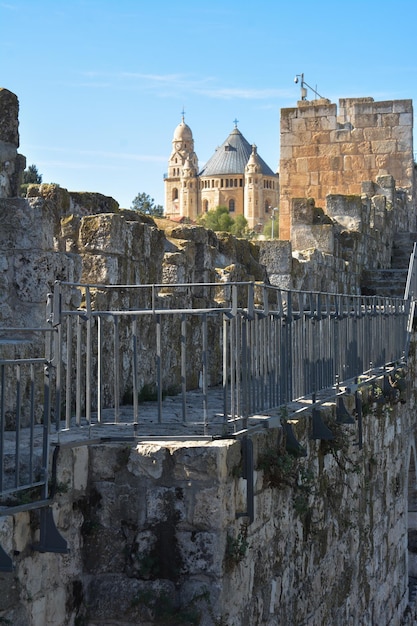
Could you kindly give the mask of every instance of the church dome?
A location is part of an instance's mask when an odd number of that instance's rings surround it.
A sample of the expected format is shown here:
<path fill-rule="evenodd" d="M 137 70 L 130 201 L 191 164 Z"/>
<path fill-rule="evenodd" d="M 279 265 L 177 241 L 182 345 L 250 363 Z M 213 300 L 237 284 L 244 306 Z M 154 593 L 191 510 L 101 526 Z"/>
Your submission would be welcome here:
<path fill-rule="evenodd" d="M 200 176 L 218 176 L 230 174 L 243 174 L 253 151 L 252 147 L 236 127 L 235 127 L 223 144 L 218 148 L 199 173 Z M 256 162 L 259 167 L 259 171 L 264 175 L 271 176 L 275 175 L 269 167 L 255 151 Z"/>
<path fill-rule="evenodd" d="M 174 132 L 173 142 L 174 141 L 179 141 L 183 142 L 192 141 L 193 139 L 192 132 L 190 128 L 184 121 L 184 119 L 182 119 L 181 123 L 177 126 Z"/>

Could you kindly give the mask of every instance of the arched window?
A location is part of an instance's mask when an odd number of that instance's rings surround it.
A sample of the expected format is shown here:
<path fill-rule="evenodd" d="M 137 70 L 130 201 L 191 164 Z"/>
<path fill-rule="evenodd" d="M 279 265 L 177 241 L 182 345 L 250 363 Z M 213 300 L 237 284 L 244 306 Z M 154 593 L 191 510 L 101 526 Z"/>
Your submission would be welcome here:
<path fill-rule="evenodd" d="M 235 210 L 235 201 L 234 199 L 230 199 L 229 202 L 229 212 L 234 212 Z"/>
<path fill-rule="evenodd" d="M 178 189 L 176 188 L 175 187 L 172 191 L 172 200 L 177 200 L 178 198 Z"/>
<path fill-rule="evenodd" d="M 208 200 L 204 200 L 203 203 L 203 208 L 204 212 L 206 212 L 207 213 L 209 209 L 208 210 L 209 205 Z"/>

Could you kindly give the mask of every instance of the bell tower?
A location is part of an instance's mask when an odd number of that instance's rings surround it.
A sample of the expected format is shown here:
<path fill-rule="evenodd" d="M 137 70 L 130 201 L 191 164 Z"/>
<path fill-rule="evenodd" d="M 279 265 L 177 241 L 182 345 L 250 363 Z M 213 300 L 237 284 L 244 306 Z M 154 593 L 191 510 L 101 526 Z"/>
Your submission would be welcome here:
<path fill-rule="evenodd" d="M 181 123 L 175 129 L 172 142 L 172 148 L 168 163 L 168 173 L 165 179 L 165 212 L 168 217 L 177 217 L 181 216 L 188 217 L 193 220 L 197 217 L 198 209 L 198 183 L 197 179 L 198 169 L 198 161 L 197 156 L 194 151 L 194 142 L 192 132 L 189 126 L 184 122 L 184 112 L 183 110 Z"/>
<path fill-rule="evenodd" d="M 261 218 L 262 198 L 262 190 L 263 178 L 262 169 L 257 152 L 257 147 L 253 143 L 251 154 L 245 168 L 245 216 L 248 222 L 250 228 L 254 228 Z"/>

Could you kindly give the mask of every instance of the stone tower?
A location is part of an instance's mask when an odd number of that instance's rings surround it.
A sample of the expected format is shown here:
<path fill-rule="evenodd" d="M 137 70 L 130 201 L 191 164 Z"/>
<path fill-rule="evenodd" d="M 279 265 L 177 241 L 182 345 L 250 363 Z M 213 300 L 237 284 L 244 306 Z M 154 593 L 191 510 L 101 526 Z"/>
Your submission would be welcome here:
<path fill-rule="evenodd" d="M 181 123 L 175 128 L 172 144 L 172 149 L 168 164 L 168 174 L 165 180 L 165 213 L 171 217 L 186 216 L 193 220 L 197 217 L 198 211 L 198 185 L 197 181 L 198 167 L 198 161 L 196 153 L 194 151 L 194 142 L 192 132 L 189 126 L 185 123 L 183 114 Z"/>
<path fill-rule="evenodd" d="M 258 156 L 256 145 L 252 145 L 252 151 L 248 161 L 245 167 L 245 186 L 244 184 L 246 214 L 250 217 L 253 225 L 264 222 L 265 208 L 269 212 L 272 208 L 268 201 L 265 207 L 263 200 L 264 191 L 262 165 Z"/>
<path fill-rule="evenodd" d="M 291 239 L 291 198 L 314 198 L 316 206 L 324 209 L 326 196 L 330 194 L 361 195 L 364 183 L 374 184 L 379 177 L 392 176 L 397 189 L 407 197 L 407 210 L 397 216 L 396 222 L 401 230 L 416 230 L 415 205 L 413 140 L 413 109 L 411 100 L 375 102 L 372 97 L 340 99 L 338 112 L 337 105 L 324 98 L 312 101 L 301 100 L 295 108 L 282 109 L 280 130 L 281 142 L 280 175 L 280 239 Z"/>

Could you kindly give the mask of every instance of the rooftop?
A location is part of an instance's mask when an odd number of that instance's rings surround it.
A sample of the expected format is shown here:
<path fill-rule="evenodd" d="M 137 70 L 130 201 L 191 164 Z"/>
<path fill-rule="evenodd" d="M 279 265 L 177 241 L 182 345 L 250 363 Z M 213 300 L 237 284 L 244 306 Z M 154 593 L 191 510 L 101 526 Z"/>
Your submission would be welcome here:
<path fill-rule="evenodd" d="M 218 148 L 199 173 L 199 176 L 214 176 L 232 174 L 243 174 L 249 159 L 252 152 L 252 146 L 236 127 L 229 135 L 222 145 Z M 257 159 L 261 167 L 262 174 L 268 176 L 274 176 L 275 174 L 272 170 L 258 154 Z"/>

